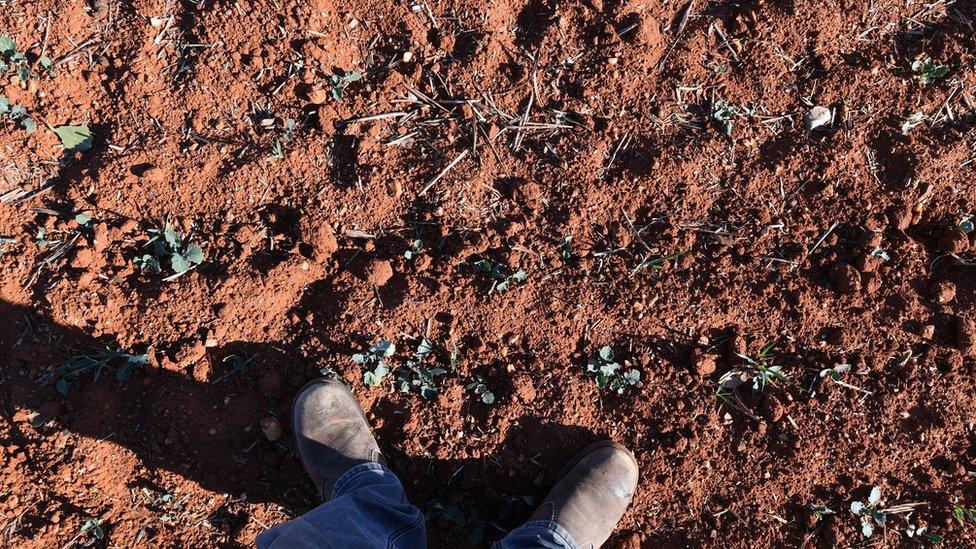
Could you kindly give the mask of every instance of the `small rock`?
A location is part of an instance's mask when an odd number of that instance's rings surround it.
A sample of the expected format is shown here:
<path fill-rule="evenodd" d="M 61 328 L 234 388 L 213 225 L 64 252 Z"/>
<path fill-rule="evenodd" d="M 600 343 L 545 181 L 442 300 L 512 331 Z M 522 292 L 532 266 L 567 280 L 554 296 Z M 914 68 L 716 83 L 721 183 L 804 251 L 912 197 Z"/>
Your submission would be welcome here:
<path fill-rule="evenodd" d="M 838 262 L 833 265 L 828 273 L 828 277 L 833 284 L 836 291 L 843 294 L 854 294 L 859 292 L 861 287 L 861 277 L 859 272 L 851 265 L 843 262 Z"/>
<path fill-rule="evenodd" d="M 832 119 L 832 114 L 829 108 L 819 106 L 815 106 L 807 112 L 804 118 L 805 126 L 808 132 L 822 126 L 830 124 Z"/>
<path fill-rule="evenodd" d="M 934 337 L 936 327 L 932 324 L 928 324 L 923 326 L 920 332 L 921 337 L 925 339 L 930 340 Z"/>
<path fill-rule="evenodd" d="M 905 230 L 912 224 L 913 213 L 910 206 L 903 204 L 904 205 L 893 206 L 886 212 L 890 223 L 900 230 Z"/>
<path fill-rule="evenodd" d="M 324 89 L 320 88 L 316 88 L 309 91 L 308 98 L 309 102 L 315 105 L 320 105 L 325 104 L 328 99 L 328 92 Z"/>
<path fill-rule="evenodd" d="M 260 420 L 260 428 L 269 441 L 274 442 L 282 438 L 283 433 L 283 429 L 279 420 L 271 415 Z"/>
<path fill-rule="evenodd" d="M 976 323 L 971 319 L 961 316 L 956 317 L 956 335 L 958 348 L 968 355 L 976 355 Z"/>
<path fill-rule="evenodd" d="M 716 361 L 715 357 L 704 352 L 699 349 L 696 349 L 691 356 L 692 365 L 700 376 L 708 376 L 715 372 L 716 368 Z"/>
<path fill-rule="evenodd" d="M 961 231 L 954 228 L 949 228 L 942 236 L 938 242 L 937 247 L 940 251 L 951 253 L 962 253 L 968 250 L 969 246 L 969 240 L 967 235 Z"/>
<path fill-rule="evenodd" d="M 393 270 L 389 261 L 381 260 L 375 260 L 370 263 L 367 275 L 367 281 L 372 284 L 379 287 L 384 285 L 393 277 Z"/>
<path fill-rule="evenodd" d="M 955 299 L 957 291 L 956 285 L 952 282 L 947 280 L 942 280 L 935 283 L 930 289 L 931 295 L 936 299 L 938 303 L 943 304 L 949 303 Z"/>
<path fill-rule="evenodd" d="M 785 407 L 775 396 L 769 395 L 764 400 L 762 412 L 765 418 L 774 423 L 780 419 L 785 413 Z"/>
<path fill-rule="evenodd" d="M 306 224 L 303 228 L 303 232 L 309 240 L 312 248 L 314 259 L 320 263 L 327 261 L 338 249 L 338 244 L 335 233 L 332 227 L 327 223 L 322 222 L 314 225 L 310 223 Z"/>

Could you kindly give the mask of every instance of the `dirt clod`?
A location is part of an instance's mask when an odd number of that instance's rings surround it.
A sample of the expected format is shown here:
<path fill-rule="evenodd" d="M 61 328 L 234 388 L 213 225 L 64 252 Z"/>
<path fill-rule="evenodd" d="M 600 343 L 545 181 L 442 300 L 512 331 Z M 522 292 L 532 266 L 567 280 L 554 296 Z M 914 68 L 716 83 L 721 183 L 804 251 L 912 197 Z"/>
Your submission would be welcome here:
<path fill-rule="evenodd" d="M 965 252 L 969 249 L 969 240 L 966 234 L 954 228 L 950 228 L 943 233 L 938 242 L 937 246 L 940 251 L 959 254 Z"/>
<path fill-rule="evenodd" d="M 375 260 L 370 263 L 367 273 L 367 281 L 371 284 L 380 287 L 384 286 L 393 276 L 393 271 L 391 263 L 389 261 L 381 260 Z"/>
<path fill-rule="evenodd" d="M 970 356 L 976 355 L 976 322 L 971 318 L 961 316 L 957 316 L 956 321 L 956 339 L 958 348 L 965 353 Z"/>
<path fill-rule="evenodd" d="M 855 294 L 859 292 L 861 288 L 861 275 L 854 267 L 847 263 L 839 262 L 831 266 L 828 276 L 836 291 L 843 294 Z"/>
<path fill-rule="evenodd" d="M 938 281 L 930 287 L 930 293 L 936 300 L 939 304 L 945 304 L 952 301 L 956 298 L 957 288 L 953 282 L 948 280 L 941 280 Z"/>
<path fill-rule="evenodd" d="M 692 353 L 691 360 L 692 364 L 696 372 L 701 376 L 708 376 L 715 372 L 716 368 L 716 359 L 714 355 L 708 354 L 701 350 L 697 349 Z"/>

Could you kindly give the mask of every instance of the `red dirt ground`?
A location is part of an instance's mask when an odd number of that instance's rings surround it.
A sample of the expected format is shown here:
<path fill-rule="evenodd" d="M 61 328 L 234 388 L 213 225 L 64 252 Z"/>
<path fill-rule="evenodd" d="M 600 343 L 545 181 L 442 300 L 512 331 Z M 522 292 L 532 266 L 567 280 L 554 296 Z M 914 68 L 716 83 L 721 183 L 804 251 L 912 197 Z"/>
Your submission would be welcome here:
<path fill-rule="evenodd" d="M 271 442 L 261 429 L 286 414 L 296 389 L 329 368 L 352 384 L 413 501 L 431 512 L 431 546 L 452 547 L 495 539 L 531 512 L 523 496 L 541 497 L 564 459 L 598 437 L 611 437 L 633 448 L 643 470 L 638 492 L 613 541 L 624 546 L 679 547 L 917 546 L 906 525 L 927 526 L 950 548 L 976 545 L 976 523 L 957 524 L 952 506 L 976 507 L 976 241 L 959 224 L 976 210 L 976 10 L 972 1 L 829 2 L 822 0 L 709 1 L 683 2 L 509 0 L 417 3 L 271 0 L 0 0 L 0 33 L 13 37 L 32 65 L 43 50 L 56 70 L 24 82 L 9 72 L 0 77 L 0 92 L 38 120 L 33 134 L 2 118 L 0 301 L 0 545 L 12 547 L 104 546 L 213 547 L 251 544 L 257 534 L 316 505 L 288 436 Z M 367 388 L 351 355 L 384 338 L 400 345 L 392 363 L 401 368 L 421 335 L 436 345 L 427 362 L 449 368 L 433 401 L 383 385 Z M 206 261 L 173 282 L 135 267 L 150 229 L 168 219 L 203 248 Z M 105 345 L 150 357 L 127 378 L 83 376 L 59 393 L 59 365 Z M 772 360 L 789 378 L 755 393 L 748 383 L 732 391 L 744 409 L 717 404 L 718 381 L 775 340 Z M 606 344 L 642 381 L 620 394 L 600 390 L 585 373 L 586 360 Z M 866 498 L 879 485 L 887 505 L 919 503 L 866 540 L 849 504 Z M 67 153 L 47 125 L 87 124 L 95 137 L 91 151 Z M 528 277 L 501 293 L 474 263 L 481 258 Z M 928 86 L 913 75 L 912 62 L 927 56 L 949 69 Z M 811 133 L 803 118 L 814 104 L 831 108 L 834 120 Z M 721 99 L 736 109 L 729 138 L 711 112 Z M 496 397 L 489 407 L 467 387 L 480 377 Z M 819 373 L 837 364 L 851 364 L 841 386 Z M 363 71 L 334 99 L 332 76 Z M 901 125 L 914 112 L 925 120 L 905 132 Z M 416 238 L 424 244 L 419 257 L 404 258 Z M 836 511 L 818 521 L 814 504 Z M 52 245 L 35 244 L 39 227 Z"/>

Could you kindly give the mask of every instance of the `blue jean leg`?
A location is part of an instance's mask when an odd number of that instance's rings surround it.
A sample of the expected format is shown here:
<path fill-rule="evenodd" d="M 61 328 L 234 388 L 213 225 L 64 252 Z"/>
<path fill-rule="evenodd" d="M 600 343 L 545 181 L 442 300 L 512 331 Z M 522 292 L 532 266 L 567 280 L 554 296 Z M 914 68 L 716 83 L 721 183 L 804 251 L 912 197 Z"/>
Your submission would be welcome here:
<path fill-rule="evenodd" d="M 578 545 L 566 529 L 552 521 L 537 520 L 529 522 L 513 530 L 501 540 L 494 545 L 492 549 L 578 549 Z"/>
<path fill-rule="evenodd" d="M 389 469 L 377 463 L 365 463 L 352 468 L 336 480 L 331 499 L 301 517 L 274 527 L 259 535 L 255 543 L 259 549 L 299 549 L 326 548 L 373 549 L 386 548 L 409 549 L 425 549 L 427 545 L 423 512 L 408 502 L 401 483 Z"/>

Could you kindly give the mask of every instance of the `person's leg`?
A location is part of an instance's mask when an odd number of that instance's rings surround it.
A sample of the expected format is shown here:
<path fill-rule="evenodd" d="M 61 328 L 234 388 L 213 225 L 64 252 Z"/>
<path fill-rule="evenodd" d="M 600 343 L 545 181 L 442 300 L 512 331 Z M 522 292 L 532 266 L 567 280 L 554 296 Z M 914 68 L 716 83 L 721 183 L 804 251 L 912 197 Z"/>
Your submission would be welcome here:
<path fill-rule="evenodd" d="M 504 538 L 495 544 L 495 549 L 527 549 L 531 548 L 568 549 L 599 547 L 608 539 L 631 502 L 638 480 L 638 468 L 635 458 L 626 448 L 609 440 L 589 446 L 570 461 L 541 505 L 525 524 L 513 530 Z"/>
<path fill-rule="evenodd" d="M 303 516 L 270 529 L 258 536 L 256 543 L 260 549 L 337 547 L 370 549 L 392 547 L 408 549 L 422 549 L 427 546 L 423 513 L 407 501 L 401 483 L 387 467 L 359 404 L 346 387 L 337 381 L 317 380 L 307 385 L 296 399 L 293 413 L 296 447 L 306 470 L 315 484 L 324 503 Z"/>

